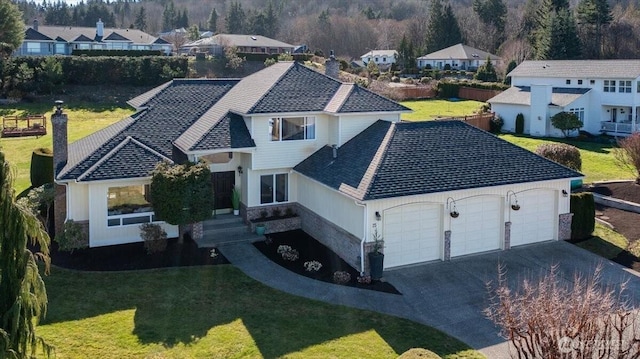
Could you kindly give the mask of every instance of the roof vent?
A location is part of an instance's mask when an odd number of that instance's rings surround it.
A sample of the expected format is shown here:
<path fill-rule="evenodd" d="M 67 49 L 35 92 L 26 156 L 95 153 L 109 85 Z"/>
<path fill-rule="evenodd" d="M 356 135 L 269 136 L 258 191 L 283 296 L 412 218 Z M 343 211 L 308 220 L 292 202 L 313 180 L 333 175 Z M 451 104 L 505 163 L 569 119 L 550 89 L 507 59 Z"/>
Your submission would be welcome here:
<path fill-rule="evenodd" d="M 333 158 L 336 159 L 338 155 L 337 151 L 338 147 L 336 144 L 333 144 L 332 146 Z"/>
<path fill-rule="evenodd" d="M 255 41 L 258 39 L 254 36 L 251 36 L 251 39 Z"/>

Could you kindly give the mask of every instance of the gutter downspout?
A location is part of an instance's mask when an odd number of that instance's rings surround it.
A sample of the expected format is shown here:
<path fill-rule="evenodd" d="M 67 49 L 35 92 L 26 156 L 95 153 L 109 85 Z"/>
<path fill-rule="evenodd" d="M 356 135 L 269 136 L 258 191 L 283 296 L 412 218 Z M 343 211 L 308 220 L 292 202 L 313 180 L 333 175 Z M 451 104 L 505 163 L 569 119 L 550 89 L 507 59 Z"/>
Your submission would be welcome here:
<path fill-rule="evenodd" d="M 363 276 L 365 275 L 364 243 L 366 242 L 367 234 L 366 236 L 368 226 L 367 219 L 368 218 L 367 213 L 367 207 L 366 203 L 362 203 L 358 201 L 354 201 L 355 205 L 363 208 L 363 235 L 362 239 L 360 243 L 360 249 L 361 253 L 360 258 L 360 275 Z"/>

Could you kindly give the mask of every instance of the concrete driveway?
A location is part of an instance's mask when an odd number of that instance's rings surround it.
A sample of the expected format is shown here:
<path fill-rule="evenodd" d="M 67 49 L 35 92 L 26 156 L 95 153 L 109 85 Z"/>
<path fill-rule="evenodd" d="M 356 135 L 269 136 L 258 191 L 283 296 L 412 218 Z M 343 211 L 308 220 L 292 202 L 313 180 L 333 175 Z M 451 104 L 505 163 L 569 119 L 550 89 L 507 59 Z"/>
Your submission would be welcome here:
<path fill-rule="evenodd" d="M 599 262 L 603 264 L 603 279 L 605 283 L 618 284 L 629 279 L 628 292 L 635 297 L 635 304 L 639 305 L 640 285 L 640 276 L 635 272 L 597 256 L 566 242 L 549 242 L 520 247 L 509 250 L 455 259 L 450 261 L 419 265 L 386 271 L 383 276 L 402 293 L 406 304 L 414 310 L 414 320 L 430 325 L 458 338 L 473 347 L 480 350 L 489 358 L 508 358 L 508 348 L 504 339 L 499 336 L 499 329 L 483 316 L 482 312 L 488 303 L 488 295 L 486 283 L 497 278 L 498 265 L 502 264 L 506 268 L 509 284 L 519 283 L 521 279 L 535 277 L 548 272 L 552 264 L 558 264 L 558 273 L 565 280 L 572 281 L 575 271 L 590 275 Z"/>

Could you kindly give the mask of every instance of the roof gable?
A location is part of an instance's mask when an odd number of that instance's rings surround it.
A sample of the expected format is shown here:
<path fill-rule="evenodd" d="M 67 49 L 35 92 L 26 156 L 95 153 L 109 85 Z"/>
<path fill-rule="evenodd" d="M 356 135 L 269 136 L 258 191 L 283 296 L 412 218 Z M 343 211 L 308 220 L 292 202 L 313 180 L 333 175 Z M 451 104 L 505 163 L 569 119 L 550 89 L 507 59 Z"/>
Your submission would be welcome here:
<path fill-rule="evenodd" d="M 49 37 L 37 31 L 32 28 L 28 28 L 25 33 L 24 41 L 25 40 L 34 40 L 47 41 L 51 41 L 53 40 Z"/>
<path fill-rule="evenodd" d="M 508 74 L 508 76 L 515 77 L 559 78 L 592 78 L 617 79 L 621 78 L 628 79 L 635 79 L 640 77 L 640 60 L 541 60 L 539 61 L 524 61 Z"/>
<path fill-rule="evenodd" d="M 106 37 L 102 40 L 111 41 L 132 41 L 127 38 L 116 32 L 113 32 Z"/>
<path fill-rule="evenodd" d="M 461 60 L 459 59 L 474 60 L 486 60 L 488 56 L 492 60 L 499 60 L 500 58 L 496 55 L 459 43 L 455 45 L 433 52 L 418 58 L 419 59 L 425 59 L 429 60 L 434 59 L 454 59 Z"/>
<path fill-rule="evenodd" d="M 251 137 L 243 118 L 239 115 L 231 113 L 227 113 L 220 121 L 216 123 L 208 133 L 204 135 L 196 145 L 191 149 L 196 150 L 205 150 L 227 148 L 242 148 L 255 147 L 255 143 Z"/>
<path fill-rule="evenodd" d="M 486 102 L 493 103 L 497 103 L 519 105 L 531 105 L 531 90 L 530 86 L 513 86 L 490 99 Z M 575 101 L 591 90 L 590 88 L 571 88 L 553 87 L 552 90 L 551 105 L 563 107 L 568 105 Z"/>
<path fill-rule="evenodd" d="M 396 102 L 372 92 L 357 85 L 355 85 L 337 112 L 342 113 L 365 112 L 383 112 L 406 111 L 411 111 L 410 109 Z"/>
<path fill-rule="evenodd" d="M 334 159 L 328 154 L 329 148 L 322 149 L 295 167 L 296 171 L 361 200 L 373 200 L 378 199 L 520 183 L 580 177 L 579 173 L 537 155 L 486 132 L 459 121 L 402 122 L 384 126 L 379 121 L 338 149 L 338 157 Z M 375 168 L 362 169 L 371 163 L 375 163 Z"/>
<path fill-rule="evenodd" d="M 80 42 L 92 42 L 95 40 L 93 39 L 88 37 L 83 34 L 73 40 L 73 41 Z"/>

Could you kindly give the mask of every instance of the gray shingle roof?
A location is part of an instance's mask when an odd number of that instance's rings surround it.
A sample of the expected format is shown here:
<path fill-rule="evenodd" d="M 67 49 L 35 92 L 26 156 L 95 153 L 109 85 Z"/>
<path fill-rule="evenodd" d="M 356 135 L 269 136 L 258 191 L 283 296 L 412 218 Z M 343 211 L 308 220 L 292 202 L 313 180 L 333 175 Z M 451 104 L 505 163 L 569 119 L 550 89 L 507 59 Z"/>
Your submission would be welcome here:
<path fill-rule="evenodd" d="M 354 85 L 348 96 L 340 108 L 337 112 L 342 113 L 365 112 L 376 112 L 380 111 L 384 112 L 386 111 L 390 112 L 397 111 L 411 111 L 410 109 L 393 101 L 383 97 L 359 86 Z"/>
<path fill-rule="evenodd" d="M 79 38 L 84 39 L 78 41 L 93 41 L 97 39 L 96 27 L 55 26 L 39 26 L 37 32 L 51 39 L 60 38 L 67 42 L 75 41 Z M 104 28 L 104 40 L 108 39 L 112 34 L 117 32 L 115 40 L 119 40 L 124 39 L 137 44 L 149 44 L 156 43 L 157 38 L 145 32 L 135 29 Z M 27 28 L 27 34 L 29 34 L 29 30 Z M 34 31 L 32 28 L 28 28 Z"/>
<path fill-rule="evenodd" d="M 201 39 L 182 45 L 186 47 L 196 46 L 219 45 L 241 47 L 261 47 L 284 48 L 289 48 L 293 51 L 294 46 L 290 44 L 286 43 L 260 35 L 227 34 L 226 34 L 220 34 L 207 38 Z"/>
<path fill-rule="evenodd" d="M 196 145 L 191 149 L 196 150 L 205 150 L 225 148 L 242 148 L 255 147 L 255 143 L 252 138 L 245 124 L 242 116 L 228 112 L 208 133 L 204 135 Z"/>
<path fill-rule="evenodd" d="M 522 105 L 530 105 L 531 101 L 531 94 L 529 86 L 521 86 L 517 87 L 512 87 L 495 96 L 486 102 L 493 103 L 513 104 Z M 554 87 L 552 90 L 551 104 L 563 107 L 570 104 L 591 90 L 590 88 L 560 88 Z"/>
<path fill-rule="evenodd" d="M 378 199 L 529 182 L 581 177 L 581 174 L 555 163 L 479 129 L 459 121 L 439 121 L 387 123 L 378 121 L 338 149 L 338 157 L 334 159 L 327 145 L 293 168 L 300 173 L 361 200 L 373 200 Z"/>
<path fill-rule="evenodd" d="M 542 60 L 540 61 L 524 61 L 508 74 L 508 76 L 517 77 L 560 78 L 574 78 L 593 79 L 597 78 L 614 79 L 624 78 L 627 79 L 634 79 L 640 77 L 640 60 Z"/>
<path fill-rule="evenodd" d="M 228 91 L 239 81 L 235 80 L 181 80 L 175 79 L 171 84 L 145 103 L 146 109 L 129 118 L 124 120 L 126 125 L 115 125 L 97 133 L 73 143 L 69 148 L 70 156 L 67 164 L 57 177 L 60 179 L 76 179 L 81 177 L 129 136 L 162 155 L 172 159 L 173 141 L 196 121 Z M 101 169 L 101 171 L 111 173 L 119 170 L 122 174 L 119 178 L 126 178 L 134 172 L 138 175 L 132 177 L 144 177 L 148 175 L 148 165 L 133 162 L 126 165 L 127 169 L 116 167 L 111 170 Z M 118 161 L 113 161 L 108 164 L 117 165 Z"/>
<path fill-rule="evenodd" d="M 436 60 L 441 59 L 470 60 L 486 60 L 488 56 L 492 60 L 501 60 L 498 56 L 472 47 L 465 45 L 461 44 L 457 44 L 447 48 L 433 52 L 429 54 L 419 57 L 418 59 Z"/>

